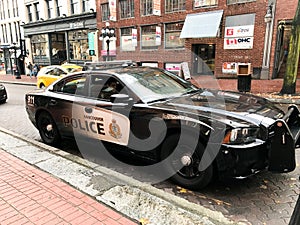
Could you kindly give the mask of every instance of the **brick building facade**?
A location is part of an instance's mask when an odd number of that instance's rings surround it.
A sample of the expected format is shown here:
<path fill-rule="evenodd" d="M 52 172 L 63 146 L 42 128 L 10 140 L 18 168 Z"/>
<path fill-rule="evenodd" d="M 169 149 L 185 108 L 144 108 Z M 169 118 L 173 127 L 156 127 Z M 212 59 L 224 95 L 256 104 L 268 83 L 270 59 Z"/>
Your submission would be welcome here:
<path fill-rule="evenodd" d="M 148 0 L 123 0 L 119 1 L 97 0 L 97 25 L 99 30 L 105 27 L 105 21 L 109 21 L 109 26 L 115 28 L 116 41 L 109 42 L 111 51 L 107 52 L 107 42 L 103 41 L 99 43 L 100 48 L 99 53 L 100 58 L 106 60 L 107 54 L 114 59 L 129 59 L 159 67 L 177 70 L 181 62 L 188 62 L 190 73 L 194 75 L 213 75 L 218 78 L 231 77 L 235 78 L 240 64 L 250 65 L 252 77 L 259 79 L 269 79 L 280 77 L 280 73 L 274 72 L 276 53 L 278 54 L 278 21 L 292 19 L 296 9 L 296 0 L 288 1 L 289 7 L 282 0 L 272 1 L 259 0 L 255 1 L 243 0 L 219 0 L 201 1 L 197 0 L 177 1 L 178 4 L 174 5 L 174 1 Z M 217 15 L 221 14 L 221 21 L 211 21 L 209 14 Z M 212 36 L 211 31 L 216 24 L 218 31 Z M 266 22 L 266 15 L 271 13 L 271 20 Z M 177 43 L 171 39 L 177 39 Z M 263 78 L 262 72 L 266 72 Z"/>

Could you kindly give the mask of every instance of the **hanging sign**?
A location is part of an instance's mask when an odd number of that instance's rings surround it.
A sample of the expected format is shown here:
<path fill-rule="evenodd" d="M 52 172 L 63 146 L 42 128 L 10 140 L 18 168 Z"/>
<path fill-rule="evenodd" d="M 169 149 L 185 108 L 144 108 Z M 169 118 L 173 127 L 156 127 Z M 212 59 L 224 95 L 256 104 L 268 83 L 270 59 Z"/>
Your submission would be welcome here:
<path fill-rule="evenodd" d="M 156 27 L 156 39 L 155 44 L 158 46 L 162 45 L 161 44 L 161 27 L 157 26 Z"/>
<path fill-rule="evenodd" d="M 132 46 L 135 47 L 137 46 L 137 29 L 132 29 Z"/>
<path fill-rule="evenodd" d="M 161 14 L 161 0 L 153 0 L 153 15 L 155 15 L 160 16 Z"/>
<path fill-rule="evenodd" d="M 116 7 L 116 0 L 109 0 L 109 6 L 110 14 L 110 18 L 108 18 L 112 21 L 116 21 L 117 14 Z"/>

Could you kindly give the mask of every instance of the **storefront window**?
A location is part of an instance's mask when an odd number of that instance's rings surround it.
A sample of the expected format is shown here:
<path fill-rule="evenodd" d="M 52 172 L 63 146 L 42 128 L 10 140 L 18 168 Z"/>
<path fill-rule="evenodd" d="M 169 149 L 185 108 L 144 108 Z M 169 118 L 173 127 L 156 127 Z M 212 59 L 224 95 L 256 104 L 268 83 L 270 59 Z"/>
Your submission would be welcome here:
<path fill-rule="evenodd" d="M 132 39 L 132 29 L 134 28 L 122 28 L 121 31 L 121 50 L 124 51 L 135 51 L 135 47 L 133 42 Z"/>
<path fill-rule="evenodd" d="M 41 35 L 33 35 L 31 39 L 32 52 L 33 56 L 34 63 L 40 64 L 44 64 L 46 61 L 49 62 L 49 50 L 48 39 L 48 35 L 44 34 L 39 34 Z"/>
<path fill-rule="evenodd" d="M 143 50 L 150 49 L 158 49 L 158 46 L 156 44 L 156 26 L 152 25 L 150 26 L 145 26 L 141 28 L 141 47 Z"/>
<path fill-rule="evenodd" d="M 51 54 L 52 64 L 60 64 L 64 62 L 67 58 L 66 54 L 66 50 L 65 46 L 66 46 L 64 33 L 52 33 L 51 36 L 51 42 L 52 48 Z"/>
<path fill-rule="evenodd" d="M 180 34 L 184 23 L 182 22 L 179 22 L 177 23 L 166 24 L 165 27 L 165 48 L 183 48 L 184 46 L 184 39 L 180 39 Z"/>
<path fill-rule="evenodd" d="M 69 42 L 69 47 L 70 59 L 73 60 L 91 60 L 92 58 L 93 57 L 89 56 L 88 37 L 88 31 L 86 30 L 78 30 L 74 31 L 70 31 L 68 34 Z"/>

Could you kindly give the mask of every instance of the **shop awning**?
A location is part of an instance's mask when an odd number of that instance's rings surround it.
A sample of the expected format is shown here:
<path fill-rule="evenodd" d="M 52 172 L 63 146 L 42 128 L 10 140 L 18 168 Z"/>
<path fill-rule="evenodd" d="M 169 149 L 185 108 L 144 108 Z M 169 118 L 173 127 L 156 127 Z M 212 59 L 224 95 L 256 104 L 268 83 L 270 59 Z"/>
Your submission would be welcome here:
<path fill-rule="evenodd" d="M 192 14 L 188 14 L 186 17 L 183 28 L 180 35 L 180 38 L 198 38 L 211 37 L 215 37 L 217 36 L 220 25 L 221 19 L 223 14 L 223 10 L 217 10 L 219 11 L 214 11 L 202 13 Z"/>

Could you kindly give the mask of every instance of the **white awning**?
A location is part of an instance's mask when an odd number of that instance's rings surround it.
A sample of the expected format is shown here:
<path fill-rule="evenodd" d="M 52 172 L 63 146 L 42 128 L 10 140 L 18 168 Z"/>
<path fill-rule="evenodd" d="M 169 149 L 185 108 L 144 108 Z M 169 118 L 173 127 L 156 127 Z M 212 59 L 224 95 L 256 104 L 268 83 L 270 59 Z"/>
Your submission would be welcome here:
<path fill-rule="evenodd" d="M 221 19 L 223 14 L 223 10 L 217 10 L 219 11 L 214 11 L 202 13 L 192 14 L 188 14 L 186 17 L 183 28 L 180 35 L 180 38 L 198 38 L 211 37 L 215 37 L 217 36 L 220 25 Z"/>

